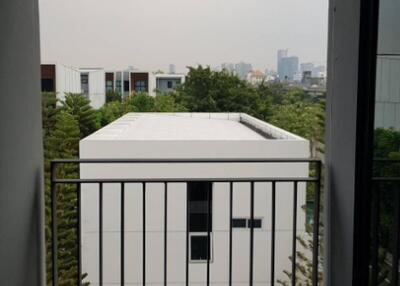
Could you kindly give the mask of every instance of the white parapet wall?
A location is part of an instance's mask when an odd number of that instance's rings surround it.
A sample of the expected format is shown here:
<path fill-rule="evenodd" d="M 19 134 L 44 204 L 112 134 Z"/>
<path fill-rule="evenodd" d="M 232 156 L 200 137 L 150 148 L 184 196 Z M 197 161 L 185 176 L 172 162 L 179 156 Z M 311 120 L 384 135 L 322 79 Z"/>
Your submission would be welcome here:
<path fill-rule="evenodd" d="M 172 159 L 309 158 L 309 141 L 247 115 L 238 113 L 130 113 L 80 141 L 80 157 L 88 159 L 104 158 L 115 159 Z M 168 285 L 185 285 L 187 183 L 184 179 L 225 178 L 259 178 L 308 177 L 308 163 L 253 163 L 147 164 L 82 164 L 80 170 L 81 178 L 125 178 L 135 179 L 181 178 L 183 182 L 167 184 L 168 192 L 168 234 Z M 164 183 L 146 183 L 146 283 L 153 285 L 163 285 L 164 261 Z M 227 285 L 229 269 L 229 183 L 218 183 L 211 180 L 212 188 L 212 218 L 210 280 L 212 285 Z M 121 184 L 103 184 L 103 285 L 117 285 L 120 281 L 120 238 Z M 142 246 L 142 212 L 143 196 L 141 183 L 126 183 L 125 191 L 125 285 L 141 284 L 143 251 Z M 254 230 L 254 285 L 266 285 L 270 284 L 271 207 L 272 183 L 255 183 L 254 217 L 261 220 L 261 227 Z M 99 185 L 82 185 L 82 250 L 83 272 L 88 274 L 86 281 L 90 281 L 91 285 L 99 285 L 99 275 Z M 292 250 L 293 212 L 293 183 L 276 183 L 276 233 L 275 278 L 286 279 L 283 271 L 291 269 L 290 255 Z M 249 228 L 233 228 L 233 285 L 248 285 L 249 273 Z M 250 218 L 250 182 L 233 183 L 233 218 Z M 305 235 L 305 213 L 302 207 L 306 204 L 306 183 L 298 183 L 297 232 L 300 237 Z M 206 263 L 202 261 L 191 261 L 189 265 L 190 286 L 206 282 Z"/>

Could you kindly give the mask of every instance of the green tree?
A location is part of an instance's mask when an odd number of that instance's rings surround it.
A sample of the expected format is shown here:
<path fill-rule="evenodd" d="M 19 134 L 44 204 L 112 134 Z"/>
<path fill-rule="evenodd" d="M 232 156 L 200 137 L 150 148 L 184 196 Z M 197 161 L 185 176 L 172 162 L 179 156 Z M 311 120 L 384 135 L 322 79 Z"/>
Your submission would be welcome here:
<path fill-rule="evenodd" d="M 99 121 L 101 126 L 104 126 L 108 124 L 117 119 L 123 115 L 123 107 L 122 103 L 118 101 L 113 101 L 115 102 L 110 102 L 106 104 L 98 110 Z"/>
<path fill-rule="evenodd" d="M 63 110 L 72 115 L 79 124 L 80 138 L 83 138 L 87 136 L 97 130 L 100 126 L 96 112 L 90 105 L 90 101 L 81 94 L 76 94 L 70 93 L 65 95 L 65 99 L 62 103 Z"/>
<path fill-rule="evenodd" d="M 76 284 L 77 262 L 77 247 L 76 243 L 77 231 L 76 233 L 77 219 L 76 208 L 77 200 L 75 186 L 64 186 L 57 186 L 57 208 L 58 228 L 58 263 L 59 275 L 58 277 L 59 285 L 71 286 Z M 62 109 L 56 116 L 56 120 L 53 131 L 48 139 L 47 152 L 48 160 L 52 158 L 76 158 L 78 154 L 78 148 L 80 132 L 78 122 L 75 117 Z M 50 203 L 50 189 L 48 184 L 46 184 L 46 215 L 47 219 L 46 230 L 47 252 L 47 260 L 51 262 L 51 258 Z M 77 176 L 77 167 L 66 165 L 57 169 L 57 176 L 68 178 L 72 178 Z M 51 263 L 48 263 L 47 271 L 48 275 L 48 285 L 51 281 Z"/>
<path fill-rule="evenodd" d="M 106 103 L 114 102 L 116 101 L 120 102 L 122 98 L 120 92 L 116 91 L 107 91 L 106 94 Z"/>
<path fill-rule="evenodd" d="M 245 81 L 226 71 L 212 71 L 209 67 L 203 68 L 201 65 L 196 68 L 190 67 L 188 75 L 184 84 L 178 90 L 178 101 L 188 109 L 193 112 L 245 112 L 257 117 L 261 117 L 265 111 L 266 102 L 262 102 L 257 89 L 251 86 Z"/>
<path fill-rule="evenodd" d="M 157 112 L 184 112 L 188 110 L 182 105 L 176 102 L 176 97 L 173 93 L 169 93 L 167 94 L 159 94 L 155 97 L 154 106 L 154 111 Z"/>
<path fill-rule="evenodd" d="M 154 97 L 149 96 L 147 93 L 141 92 L 140 93 L 134 94 L 129 96 L 124 99 L 123 105 L 123 109 L 124 113 L 131 112 L 150 112 L 154 111 L 155 100 Z"/>
<path fill-rule="evenodd" d="M 43 134 L 46 139 L 52 133 L 50 132 L 54 130 L 56 121 L 56 115 L 59 109 L 57 106 L 57 101 L 56 94 L 52 92 L 45 92 L 43 93 L 42 94 L 42 118 Z"/>
<path fill-rule="evenodd" d="M 324 135 L 324 110 L 320 104 L 305 103 L 301 101 L 300 102 L 278 105 L 273 105 L 273 114 L 269 117 L 269 122 L 281 128 L 313 141 L 317 141 L 322 142 Z"/>

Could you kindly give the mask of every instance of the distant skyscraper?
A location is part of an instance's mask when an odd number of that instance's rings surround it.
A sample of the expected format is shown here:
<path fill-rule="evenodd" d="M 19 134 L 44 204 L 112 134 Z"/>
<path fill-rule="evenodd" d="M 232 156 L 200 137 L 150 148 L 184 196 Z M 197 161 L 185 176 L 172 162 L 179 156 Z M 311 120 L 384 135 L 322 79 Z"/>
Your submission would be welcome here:
<path fill-rule="evenodd" d="M 278 76 L 280 81 L 293 81 L 298 73 L 299 66 L 299 62 L 298 57 L 294 56 L 288 56 L 288 51 L 289 50 L 286 49 L 282 50 L 278 50 L 277 55 L 277 70 Z"/>
<path fill-rule="evenodd" d="M 298 72 L 299 61 L 298 57 L 294 56 L 290 56 L 292 57 L 283 57 L 280 61 L 280 70 L 278 71 L 279 77 L 281 81 L 293 81 L 295 76 Z"/>
<path fill-rule="evenodd" d="M 176 72 L 176 68 L 174 64 L 170 64 L 169 67 L 169 73 L 171 74 L 175 74 Z"/>
<path fill-rule="evenodd" d="M 248 63 L 240 62 L 235 65 L 235 71 L 239 78 L 244 79 L 246 79 L 248 74 L 248 73 L 252 71 L 252 65 Z"/>
<path fill-rule="evenodd" d="M 282 50 L 278 50 L 277 55 L 277 72 L 279 76 L 282 72 L 282 69 L 281 60 L 286 57 L 288 56 L 288 50 L 286 49 L 280 49 Z"/>
<path fill-rule="evenodd" d="M 232 73 L 236 72 L 235 71 L 235 68 L 234 64 L 230 63 L 222 63 L 221 65 L 221 69 L 224 70 L 228 71 Z"/>
<path fill-rule="evenodd" d="M 304 72 L 313 72 L 314 68 L 314 64 L 312 63 L 301 63 L 300 66 L 300 71 L 303 75 Z"/>

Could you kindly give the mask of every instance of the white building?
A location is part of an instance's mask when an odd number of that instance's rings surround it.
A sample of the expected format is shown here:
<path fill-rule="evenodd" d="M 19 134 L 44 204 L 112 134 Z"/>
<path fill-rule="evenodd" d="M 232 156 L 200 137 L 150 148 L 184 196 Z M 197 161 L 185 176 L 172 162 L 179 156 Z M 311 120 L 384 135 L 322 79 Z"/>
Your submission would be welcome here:
<path fill-rule="evenodd" d="M 185 82 L 185 75 L 181 74 L 156 74 L 154 75 L 155 79 L 155 84 L 156 82 L 155 90 L 161 92 L 165 92 L 163 93 L 174 91 L 177 87 Z"/>
<path fill-rule="evenodd" d="M 79 68 L 80 73 L 81 93 L 89 99 L 92 107 L 96 109 L 102 107 L 105 103 L 106 90 L 105 87 L 105 70 L 102 68 Z"/>
<path fill-rule="evenodd" d="M 41 65 L 41 87 L 43 92 L 54 92 L 57 94 L 57 98 L 62 102 L 65 98 L 65 93 L 81 93 L 81 88 L 80 71 L 76 68 L 57 63 L 45 63 Z"/>
<path fill-rule="evenodd" d="M 219 159 L 246 158 L 309 158 L 309 141 L 245 114 L 232 113 L 130 113 L 80 141 L 80 158 L 151 159 L 157 158 L 192 159 L 212 158 Z M 229 183 L 213 183 L 211 179 L 207 184 L 186 183 L 185 179 L 231 178 L 303 177 L 308 175 L 308 163 L 298 163 L 234 164 L 230 163 L 182 164 L 82 164 L 80 170 L 82 179 L 95 178 L 119 179 L 123 178 L 150 179 L 182 178 L 183 183 L 168 183 L 168 232 L 168 283 L 175 285 L 185 285 L 185 252 L 187 193 L 197 195 L 198 200 L 188 202 L 190 217 L 190 261 L 189 265 L 190 283 L 203 283 L 205 279 L 204 240 L 207 236 L 204 227 L 204 200 L 204 190 L 211 186 L 212 197 L 210 278 L 213 285 L 227 284 L 228 273 Z M 163 285 L 164 183 L 146 183 L 146 283 L 153 285 Z M 142 282 L 143 239 L 142 208 L 143 200 L 141 183 L 125 183 L 125 283 L 131 285 Z M 103 285 L 114 285 L 120 282 L 120 213 L 121 209 L 120 184 L 103 184 Z M 249 259 L 250 183 L 233 183 L 233 254 L 232 261 L 234 285 L 248 285 Z M 264 285 L 269 282 L 271 230 L 271 183 L 255 183 L 254 228 L 254 285 Z M 99 186 L 85 184 L 82 188 L 82 249 L 83 273 L 88 273 L 87 281 L 96 286 L 99 281 Z M 275 278 L 284 278 L 283 270 L 290 270 L 290 257 L 292 247 L 293 185 L 289 183 L 276 183 L 276 241 Z M 297 234 L 302 235 L 305 229 L 305 214 L 301 207 L 306 203 L 305 183 L 298 183 Z"/>
<path fill-rule="evenodd" d="M 247 81 L 252 84 L 254 85 L 258 85 L 267 80 L 265 79 L 267 78 L 265 74 L 259 70 L 254 70 L 250 72 L 249 72 L 247 76 Z"/>
<path fill-rule="evenodd" d="M 380 128 L 392 128 L 400 132 L 400 83 L 399 79 L 400 71 L 400 63 L 399 56 L 393 55 L 385 56 L 379 56 L 377 64 L 376 96 L 375 115 L 375 127 Z"/>

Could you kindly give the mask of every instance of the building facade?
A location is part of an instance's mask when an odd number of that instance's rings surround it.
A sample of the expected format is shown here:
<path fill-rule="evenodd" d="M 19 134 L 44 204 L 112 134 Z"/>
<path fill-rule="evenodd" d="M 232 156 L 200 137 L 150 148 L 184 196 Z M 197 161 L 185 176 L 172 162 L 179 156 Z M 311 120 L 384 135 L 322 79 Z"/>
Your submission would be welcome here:
<path fill-rule="evenodd" d="M 78 69 L 61 64 L 55 63 L 56 64 L 50 63 L 52 64 L 41 64 L 41 88 L 42 92 L 55 92 L 58 100 L 63 101 L 66 93 L 81 93 L 81 85 L 80 72 Z"/>
<path fill-rule="evenodd" d="M 93 108 L 97 109 L 101 107 L 105 104 L 106 84 L 106 74 L 103 68 L 80 68 L 81 93 L 88 99 L 90 100 L 90 103 Z"/>
<path fill-rule="evenodd" d="M 205 283 L 207 260 L 210 256 L 210 283 L 215 286 L 228 284 L 229 234 L 229 183 L 217 182 L 218 178 L 279 177 L 299 177 L 308 175 L 308 163 L 270 164 L 166 164 L 154 164 L 135 164 L 81 165 L 80 174 L 82 179 L 97 178 L 133 178 L 145 180 L 160 178 L 181 178 L 182 182 L 167 183 L 168 201 L 167 206 L 168 228 L 167 232 L 168 244 L 168 284 L 185 285 L 185 233 L 189 232 L 189 284 Z M 85 159 L 106 158 L 122 158 L 152 159 L 156 158 L 199 159 L 210 158 L 221 159 L 244 158 L 309 158 L 309 141 L 244 114 L 201 113 L 151 114 L 130 113 L 126 115 L 80 142 L 80 157 Z M 127 183 L 124 188 L 125 228 L 125 269 L 125 284 L 139 284 L 143 278 L 143 253 L 146 253 L 146 283 L 153 285 L 163 285 L 164 273 L 164 183 L 146 183 L 145 202 L 142 183 Z M 120 222 L 121 200 L 119 184 L 103 184 L 103 285 L 113 285 L 120 283 Z M 250 213 L 250 183 L 237 182 L 233 184 L 233 230 L 232 285 L 248 285 Z M 258 182 L 254 186 L 254 248 L 254 285 L 264 285 L 270 283 L 270 271 L 268 267 L 271 254 L 267 245 L 271 245 L 271 183 Z M 82 260 L 83 273 L 89 274 L 85 280 L 94 285 L 98 285 L 99 270 L 98 265 L 99 241 L 98 206 L 99 195 L 97 186 L 85 184 L 82 188 Z M 277 183 L 276 244 L 275 279 L 285 279 L 284 270 L 290 269 L 291 263 L 289 259 L 292 250 L 293 212 L 286 206 L 293 204 L 292 184 L 287 183 Z M 302 209 L 306 199 L 306 183 L 299 183 L 296 214 L 297 218 L 296 228 L 299 236 L 305 237 L 305 213 Z M 210 229 L 210 253 L 207 255 L 208 225 Z M 143 251 L 143 228 L 145 224 L 146 244 Z M 308 255 L 299 245 L 298 249 Z M 208 197 L 211 204 L 208 212 Z"/>

